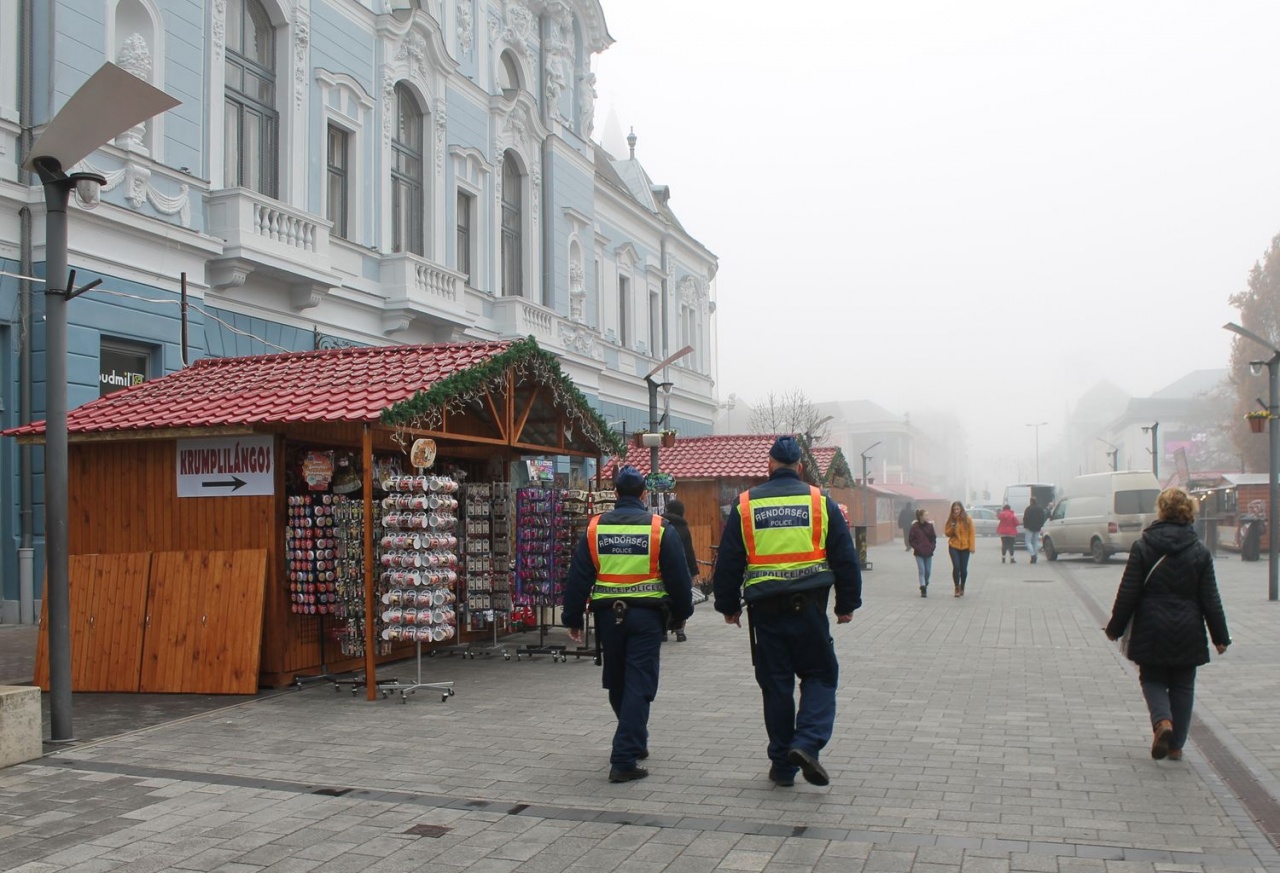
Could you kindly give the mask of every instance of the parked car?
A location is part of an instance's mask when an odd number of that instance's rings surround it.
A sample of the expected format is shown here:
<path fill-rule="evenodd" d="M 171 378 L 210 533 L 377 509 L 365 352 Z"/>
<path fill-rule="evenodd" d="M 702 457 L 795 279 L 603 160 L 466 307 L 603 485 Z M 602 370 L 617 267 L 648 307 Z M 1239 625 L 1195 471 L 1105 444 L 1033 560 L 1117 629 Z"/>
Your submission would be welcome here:
<path fill-rule="evenodd" d="M 966 510 L 973 522 L 976 536 L 996 536 L 998 522 L 997 513 L 986 507 L 973 507 Z"/>
<path fill-rule="evenodd" d="M 1156 519 L 1156 500 L 1160 491 L 1159 481 L 1150 471 L 1121 471 L 1078 476 L 1063 491 L 1042 531 L 1042 548 L 1047 559 L 1054 562 L 1060 554 L 1082 554 L 1091 556 L 1096 563 L 1104 563 L 1115 553 L 1128 552 L 1146 526 Z"/>

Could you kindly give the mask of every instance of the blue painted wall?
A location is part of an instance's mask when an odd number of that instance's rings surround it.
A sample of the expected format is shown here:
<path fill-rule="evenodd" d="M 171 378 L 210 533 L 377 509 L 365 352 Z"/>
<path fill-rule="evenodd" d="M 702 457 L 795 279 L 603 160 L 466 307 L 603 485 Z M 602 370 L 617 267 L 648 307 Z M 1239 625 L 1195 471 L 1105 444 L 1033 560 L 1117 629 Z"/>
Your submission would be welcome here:
<path fill-rule="evenodd" d="M 204 132 L 206 112 L 204 97 L 205 60 L 209 49 L 204 36 L 205 4 L 197 0 L 169 0 L 163 6 L 162 13 L 166 44 L 164 90 L 183 103 L 166 114 L 164 120 L 164 164 L 176 168 L 186 167 L 193 175 L 208 179 L 208 167 Z"/>

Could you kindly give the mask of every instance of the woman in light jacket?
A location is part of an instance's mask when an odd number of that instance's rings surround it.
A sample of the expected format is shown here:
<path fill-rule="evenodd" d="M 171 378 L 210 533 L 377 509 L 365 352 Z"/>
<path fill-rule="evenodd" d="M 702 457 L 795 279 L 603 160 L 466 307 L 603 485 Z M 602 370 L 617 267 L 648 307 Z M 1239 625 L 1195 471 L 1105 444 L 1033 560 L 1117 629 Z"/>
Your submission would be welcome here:
<path fill-rule="evenodd" d="M 1157 519 L 1133 546 L 1118 589 L 1111 617 L 1104 631 L 1110 640 L 1120 639 L 1130 622 L 1127 656 L 1139 666 L 1139 678 L 1153 728 L 1152 758 L 1180 760 L 1191 722 L 1197 666 L 1209 663 L 1208 636 L 1219 654 L 1224 654 L 1231 641 L 1214 571 L 1212 556 L 1193 531 L 1197 503 L 1182 488 L 1167 488 L 1157 498 Z"/>
<path fill-rule="evenodd" d="M 953 582 L 955 587 L 954 597 L 963 597 L 967 580 L 969 557 L 976 549 L 976 539 L 974 526 L 959 500 L 951 504 L 949 516 L 943 530 L 948 540 L 948 550 L 952 565 Z"/>
<path fill-rule="evenodd" d="M 915 511 L 915 520 L 908 531 L 908 543 L 914 554 L 918 568 L 920 596 L 926 597 L 931 574 L 932 557 L 936 549 L 936 532 L 926 509 L 920 509 Z"/>

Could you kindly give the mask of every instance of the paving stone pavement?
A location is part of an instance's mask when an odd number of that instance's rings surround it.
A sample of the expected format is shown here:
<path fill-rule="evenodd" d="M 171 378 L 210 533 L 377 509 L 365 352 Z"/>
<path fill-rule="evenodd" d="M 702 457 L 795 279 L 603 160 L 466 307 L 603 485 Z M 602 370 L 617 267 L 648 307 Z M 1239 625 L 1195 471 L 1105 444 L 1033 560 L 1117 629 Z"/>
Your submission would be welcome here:
<path fill-rule="evenodd" d="M 613 720 L 591 658 L 433 658 L 424 663 L 424 679 L 455 679 L 457 695 L 443 703 L 435 692 L 375 701 L 318 685 L 51 752 L 42 760 L 0 771 L 0 869 L 30 871 L 467 871 L 471 873 L 792 871 L 953 873 L 1279 871 L 1274 799 L 1280 796 L 1280 740 L 1274 736 L 1280 657 L 1280 605 L 1266 601 L 1266 565 L 1224 557 L 1217 565 L 1236 646 L 1200 672 L 1196 728 L 1184 762 L 1154 762 L 1149 757 L 1149 727 L 1134 671 L 1099 631 L 1122 566 L 1078 560 L 1001 565 L 997 540 L 981 540 L 965 598 L 952 598 L 947 557 L 938 556 L 930 598 L 919 598 L 913 559 L 895 544 L 873 548 L 864 606 L 850 625 L 834 628 L 843 673 L 836 736 L 821 757 L 834 778 L 829 787 L 775 788 L 767 781 L 760 699 L 750 671 L 745 631 L 728 626 L 704 604 L 689 625 L 689 642 L 664 645 L 662 686 L 652 712 L 649 779 L 615 786 L 605 779 Z M 410 663 L 386 671 L 410 678 Z M 435 834 L 410 832 L 420 825 L 440 826 Z"/>

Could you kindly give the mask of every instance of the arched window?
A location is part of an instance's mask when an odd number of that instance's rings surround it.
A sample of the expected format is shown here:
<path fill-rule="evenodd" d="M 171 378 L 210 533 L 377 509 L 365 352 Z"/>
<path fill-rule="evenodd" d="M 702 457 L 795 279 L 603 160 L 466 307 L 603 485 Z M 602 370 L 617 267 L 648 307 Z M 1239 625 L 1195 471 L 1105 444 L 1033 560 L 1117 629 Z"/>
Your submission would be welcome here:
<path fill-rule="evenodd" d="M 412 92 L 402 83 L 395 86 L 397 122 L 391 144 L 393 156 L 391 175 L 392 245 L 393 252 L 408 252 L 419 255 L 424 255 L 423 210 L 424 206 L 423 115 Z"/>
<path fill-rule="evenodd" d="M 258 0 L 229 0 L 226 11 L 225 162 L 224 184 L 228 187 L 246 187 L 270 197 L 278 196 L 278 141 L 279 117 L 276 107 L 275 32 L 264 8 Z"/>
<path fill-rule="evenodd" d="M 504 51 L 501 55 L 498 73 L 498 83 L 500 91 L 518 90 L 520 86 L 519 68 L 512 54 L 508 51 Z"/>
<path fill-rule="evenodd" d="M 502 295 L 507 296 L 521 296 L 523 288 L 522 251 L 522 178 L 519 167 L 511 153 L 507 152 L 504 157 L 502 187 L 502 219 L 501 223 L 502 237 Z"/>

